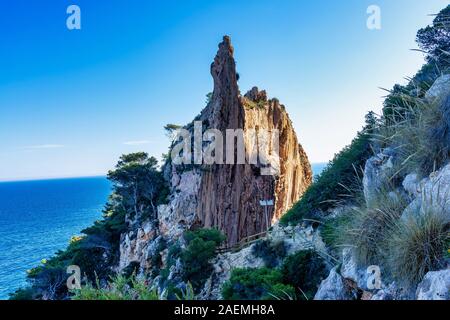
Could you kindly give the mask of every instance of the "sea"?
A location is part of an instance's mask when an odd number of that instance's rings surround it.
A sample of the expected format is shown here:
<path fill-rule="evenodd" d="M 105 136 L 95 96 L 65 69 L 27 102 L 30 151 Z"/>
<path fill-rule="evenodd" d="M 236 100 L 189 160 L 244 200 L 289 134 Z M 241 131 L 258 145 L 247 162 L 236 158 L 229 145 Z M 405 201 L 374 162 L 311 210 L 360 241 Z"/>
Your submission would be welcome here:
<path fill-rule="evenodd" d="M 72 236 L 79 234 L 85 228 L 102 217 L 102 210 L 111 191 L 111 183 L 104 177 L 94 177 L 90 178 L 79 178 L 33 181 L 7 182 L 0 183 L 0 300 L 8 299 L 10 293 L 21 287 L 26 285 L 26 271 L 38 265 L 42 259 L 52 257 L 56 251 L 66 248 Z"/>

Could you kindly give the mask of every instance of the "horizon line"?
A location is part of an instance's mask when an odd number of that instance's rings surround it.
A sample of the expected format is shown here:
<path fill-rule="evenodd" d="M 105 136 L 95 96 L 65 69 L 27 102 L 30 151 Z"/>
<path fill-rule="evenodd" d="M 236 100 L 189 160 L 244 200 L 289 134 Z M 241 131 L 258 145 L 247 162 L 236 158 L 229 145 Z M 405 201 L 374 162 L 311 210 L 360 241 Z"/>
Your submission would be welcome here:
<path fill-rule="evenodd" d="M 56 180 L 73 179 L 90 178 L 94 178 L 107 177 L 107 174 L 89 174 L 85 175 L 64 176 L 56 177 L 45 177 L 23 178 L 11 178 L 1 179 L 0 177 L 0 183 L 17 182 L 24 182 L 41 181 Z M 322 164 L 326 164 L 329 162 L 327 161 L 321 161 L 317 162 L 312 162 L 309 164 L 313 165 Z"/>
<path fill-rule="evenodd" d="M 43 181 L 58 180 L 75 179 L 92 178 L 96 178 L 107 177 L 107 174 L 94 174 L 92 175 L 85 175 L 77 176 L 79 175 L 71 176 L 51 177 L 46 177 L 26 178 L 18 178 L 4 179 L 0 179 L 0 183 L 19 182 L 24 182 Z"/>

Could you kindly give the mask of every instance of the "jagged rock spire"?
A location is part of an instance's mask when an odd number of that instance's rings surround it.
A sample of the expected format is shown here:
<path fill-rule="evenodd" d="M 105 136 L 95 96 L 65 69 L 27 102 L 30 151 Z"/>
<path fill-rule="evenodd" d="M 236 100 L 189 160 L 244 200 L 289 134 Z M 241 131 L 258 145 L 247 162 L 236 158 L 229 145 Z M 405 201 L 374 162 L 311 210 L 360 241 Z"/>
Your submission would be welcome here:
<path fill-rule="evenodd" d="M 243 124 L 242 117 L 242 108 L 239 98 L 240 94 L 237 82 L 236 64 L 233 56 L 234 50 L 229 36 L 224 36 L 222 41 L 219 45 L 219 49 L 211 66 L 211 72 L 214 82 L 214 89 L 212 98 L 214 118 L 212 122 L 219 128 L 242 128 Z"/>

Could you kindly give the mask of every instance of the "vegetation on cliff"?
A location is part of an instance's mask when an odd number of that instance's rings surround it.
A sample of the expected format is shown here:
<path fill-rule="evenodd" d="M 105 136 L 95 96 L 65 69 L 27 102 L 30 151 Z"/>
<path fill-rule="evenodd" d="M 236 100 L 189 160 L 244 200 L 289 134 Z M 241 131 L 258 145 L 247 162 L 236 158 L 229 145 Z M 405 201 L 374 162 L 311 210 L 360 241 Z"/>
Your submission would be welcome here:
<path fill-rule="evenodd" d="M 279 268 L 275 268 L 271 267 L 234 269 L 228 282 L 223 286 L 222 295 L 224 299 L 239 300 L 253 300 L 257 299 L 266 300 L 309 300 L 313 298 L 320 282 L 326 275 L 327 271 L 327 267 L 321 258 L 313 250 L 306 250 L 287 257 Z"/>
<path fill-rule="evenodd" d="M 385 275 L 407 286 L 413 286 L 423 279 L 427 272 L 445 268 L 449 241 L 450 213 L 445 205 L 441 204 L 439 199 L 447 186 L 444 178 L 439 181 L 432 180 L 439 173 L 444 175 L 450 154 L 449 125 L 450 96 L 447 82 L 440 86 L 436 96 L 431 95 L 429 89 L 436 86 L 436 80 L 446 81 L 450 68 L 450 5 L 438 14 L 434 20 L 433 25 L 420 30 L 417 37 L 418 44 L 425 53 L 428 63 L 404 86 L 396 85 L 389 93 L 385 101 L 382 115 L 372 122 L 371 132 L 368 136 L 369 149 L 376 155 L 366 169 L 364 185 L 365 191 L 352 193 L 343 212 L 334 218 L 324 220 L 325 225 L 322 229 L 327 243 L 339 247 L 346 246 L 350 247 L 360 267 L 375 264 L 382 266 Z M 298 212 L 302 210 L 322 210 L 328 205 L 315 203 L 304 197 L 294 209 Z M 311 189 L 319 188 L 323 179 L 332 172 L 337 173 L 341 170 L 335 159 Z M 345 184 L 346 176 L 339 178 L 336 174 L 337 184 Z M 360 159 L 356 161 L 345 160 L 347 166 L 357 164 Z M 284 221 L 292 221 L 292 212 Z M 335 188 L 332 194 L 338 194 L 340 188 Z M 335 199 L 327 194 L 327 199 Z"/>

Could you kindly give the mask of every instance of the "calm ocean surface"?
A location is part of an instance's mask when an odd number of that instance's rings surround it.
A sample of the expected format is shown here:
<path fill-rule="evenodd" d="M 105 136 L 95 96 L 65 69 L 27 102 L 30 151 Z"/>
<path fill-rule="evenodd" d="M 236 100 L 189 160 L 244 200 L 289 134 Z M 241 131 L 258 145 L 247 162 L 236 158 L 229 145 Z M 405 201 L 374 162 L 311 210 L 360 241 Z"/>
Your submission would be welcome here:
<path fill-rule="evenodd" d="M 0 183 L 0 299 L 7 299 L 9 293 L 26 284 L 25 278 L 27 270 L 39 264 L 42 259 L 51 257 L 56 251 L 66 248 L 71 237 L 90 225 L 102 216 L 101 210 L 106 202 L 111 189 L 109 181 L 105 178 L 97 177 L 93 178 L 84 178 Z"/>

